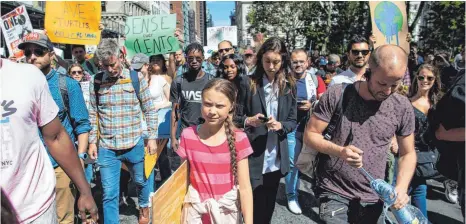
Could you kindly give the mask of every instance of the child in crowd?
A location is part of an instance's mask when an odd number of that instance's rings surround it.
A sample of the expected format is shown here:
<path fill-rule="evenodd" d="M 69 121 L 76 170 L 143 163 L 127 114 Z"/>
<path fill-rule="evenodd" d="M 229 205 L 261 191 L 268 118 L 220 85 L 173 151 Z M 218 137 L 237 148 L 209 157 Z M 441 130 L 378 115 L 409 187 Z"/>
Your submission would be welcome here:
<path fill-rule="evenodd" d="M 190 185 L 186 195 L 183 207 L 182 223 L 230 223 L 234 224 L 243 223 L 242 218 L 246 224 L 253 223 L 253 202 L 252 191 L 249 176 L 248 156 L 253 152 L 248 139 L 245 133 L 235 128 L 232 121 L 235 105 L 235 100 L 237 91 L 233 83 L 223 79 L 215 79 L 208 82 L 202 92 L 202 99 L 201 116 L 206 121 L 202 124 L 184 129 L 181 135 L 179 148 L 176 152 L 181 158 L 189 160 L 190 170 Z"/>

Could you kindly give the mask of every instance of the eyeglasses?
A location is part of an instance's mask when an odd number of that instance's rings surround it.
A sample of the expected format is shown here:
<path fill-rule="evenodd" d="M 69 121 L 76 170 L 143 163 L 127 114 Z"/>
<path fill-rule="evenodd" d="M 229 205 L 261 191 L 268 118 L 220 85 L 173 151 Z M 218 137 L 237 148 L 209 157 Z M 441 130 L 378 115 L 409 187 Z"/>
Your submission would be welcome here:
<path fill-rule="evenodd" d="M 426 79 L 430 82 L 435 80 L 435 77 L 430 76 L 426 77 L 422 76 L 417 76 L 417 79 L 420 81 L 424 81 Z"/>
<path fill-rule="evenodd" d="M 35 56 L 41 57 L 45 55 L 47 51 L 47 50 L 40 48 L 28 48 L 30 49 L 26 49 L 25 48 L 24 53 L 26 57 L 31 57 L 32 54 L 37 55 Z"/>
<path fill-rule="evenodd" d="M 223 49 L 219 49 L 218 51 L 219 53 L 228 52 L 234 48 L 225 48 Z"/>
<path fill-rule="evenodd" d="M 304 61 L 292 61 L 292 64 L 295 65 L 299 64 L 303 64 L 306 62 Z"/>
<path fill-rule="evenodd" d="M 187 61 L 188 60 L 190 62 L 194 61 L 195 60 L 199 62 L 202 62 L 203 59 L 200 57 L 188 57 Z"/>
<path fill-rule="evenodd" d="M 80 75 L 84 73 L 81 71 L 71 71 L 72 76 L 73 75 L 78 74 Z"/>
<path fill-rule="evenodd" d="M 361 52 L 363 56 L 367 56 L 368 55 L 370 51 L 368 50 L 351 50 L 351 52 L 353 55 L 354 56 L 359 56 L 359 55 Z"/>

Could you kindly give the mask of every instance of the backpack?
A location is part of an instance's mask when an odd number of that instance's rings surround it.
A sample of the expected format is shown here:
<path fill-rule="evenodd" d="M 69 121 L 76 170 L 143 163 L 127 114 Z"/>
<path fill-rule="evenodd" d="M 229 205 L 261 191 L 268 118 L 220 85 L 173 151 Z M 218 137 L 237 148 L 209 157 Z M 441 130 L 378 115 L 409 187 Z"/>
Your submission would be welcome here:
<path fill-rule="evenodd" d="M 99 103 L 99 96 L 98 92 L 100 89 L 101 84 L 104 73 L 105 72 L 100 72 L 96 74 L 94 80 L 94 90 L 96 97 L 96 107 L 98 107 Z M 131 82 L 136 94 L 136 95 L 139 100 L 140 88 L 140 84 L 139 80 L 138 73 L 137 71 L 131 70 L 130 72 L 130 76 Z M 97 80 L 100 82 L 95 82 L 95 80 Z"/>
<path fill-rule="evenodd" d="M 59 73 L 58 72 L 59 86 L 61 96 L 64 106 L 64 113 L 68 115 L 68 117 L 70 117 L 69 110 L 69 99 L 68 90 L 67 86 L 66 81 L 67 76 L 63 74 Z"/>

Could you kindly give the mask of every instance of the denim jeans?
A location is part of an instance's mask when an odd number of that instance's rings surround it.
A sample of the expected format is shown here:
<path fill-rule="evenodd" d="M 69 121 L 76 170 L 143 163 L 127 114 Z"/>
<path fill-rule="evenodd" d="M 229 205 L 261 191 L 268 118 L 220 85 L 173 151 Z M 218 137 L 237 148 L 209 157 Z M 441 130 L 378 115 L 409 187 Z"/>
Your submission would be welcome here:
<path fill-rule="evenodd" d="M 427 189 L 426 180 L 423 178 L 418 177 L 414 176 L 411 182 L 409 191 L 409 195 L 411 195 L 411 203 L 421 211 L 423 215 L 427 218 L 427 200 L 426 202 Z"/>
<path fill-rule="evenodd" d="M 290 172 L 285 176 L 286 192 L 288 200 L 297 200 L 298 194 L 299 185 L 298 168 L 294 165 L 301 151 L 303 143 L 303 132 L 296 131 L 296 128 L 294 131 L 289 133 L 287 136 L 289 154 L 290 166 Z"/>
<path fill-rule="evenodd" d="M 85 164 L 84 167 L 84 171 L 85 177 L 88 183 L 90 184 L 93 178 L 93 164 Z"/>
<path fill-rule="evenodd" d="M 120 177 L 121 163 L 125 162 L 133 175 L 133 179 L 136 185 L 138 194 L 138 202 L 140 208 L 148 207 L 150 202 L 149 197 L 150 193 L 153 192 L 153 172 L 147 180 L 144 176 L 144 141 L 142 137 L 134 147 L 127 150 L 112 150 L 101 147 L 98 152 L 98 158 L 97 162 L 100 167 L 101 179 L 103 191 L 103 204 L 104 224 L 110 224 L 119 223 L 119 209 Z"/>

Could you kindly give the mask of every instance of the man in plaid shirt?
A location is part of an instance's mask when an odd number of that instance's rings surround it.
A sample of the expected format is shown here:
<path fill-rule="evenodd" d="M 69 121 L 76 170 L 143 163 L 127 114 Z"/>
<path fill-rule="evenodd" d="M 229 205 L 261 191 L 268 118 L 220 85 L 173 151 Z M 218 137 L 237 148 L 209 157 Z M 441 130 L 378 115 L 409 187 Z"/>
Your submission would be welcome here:
<path fill-rule="evenodd" d="M 139 223 L 149 223 L 149 195 L 153 187 L 153 183 L 144 177 L 144 140 L 142 136 L 143 131 L 141 125 L 141 109 L 145 116 L 148 130 L 148 139 L 147 148 L 150 154 L 155 154 L 157 147 L 156 141 L 157 135 L 157 113 L 151 98 L 147 81 L 138 73 L 139 91 L 134 88 L 132 81 L 130 71 L 124 68 L 119 59 L 119 44 L 113 39 L 103 39 L 98 46 L 96 54 L 102 64 L 103 74 L 97 74 L 90 83 L 90 101 L 89 116 L 92 128 L 89 139 L 89 154 L 92 159 L 96 159 L 100 169 L 103 192 L 103 203 L 104 223 L 119 223 L 119 187 L 121 163 L 125 162 L 133 173 L 134 180 L 137 187 L 139 207 L 140 207 Z M 98 137 L 97 130 L 100 133 Z M 97 143 L 99 148 L 97 152 Z"/>

